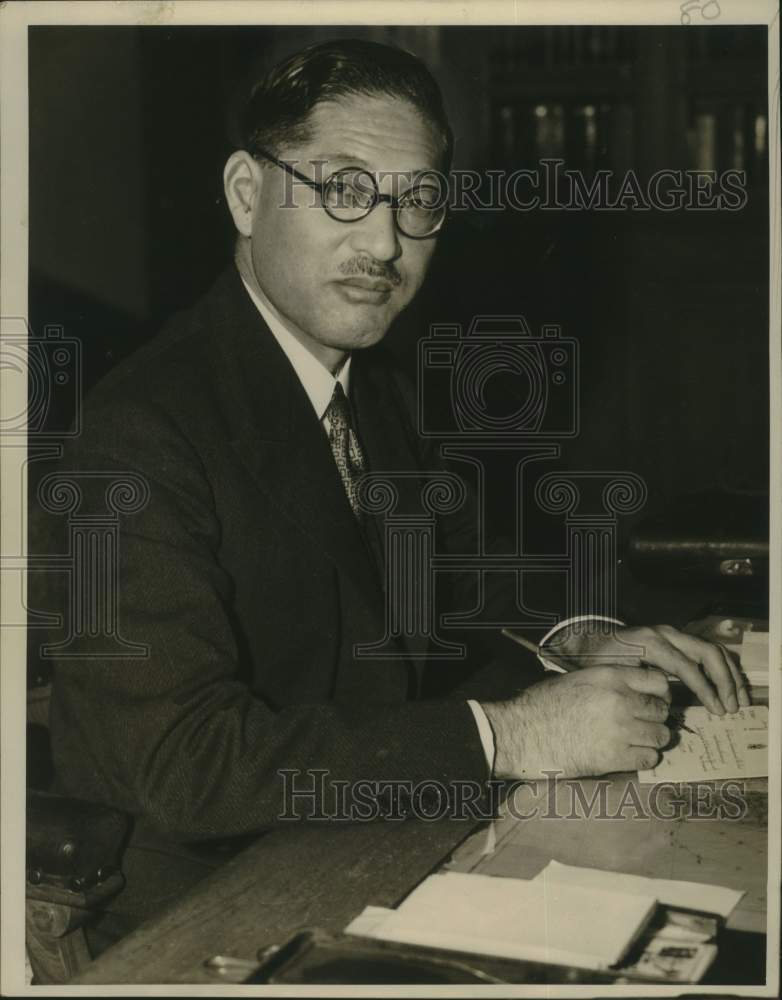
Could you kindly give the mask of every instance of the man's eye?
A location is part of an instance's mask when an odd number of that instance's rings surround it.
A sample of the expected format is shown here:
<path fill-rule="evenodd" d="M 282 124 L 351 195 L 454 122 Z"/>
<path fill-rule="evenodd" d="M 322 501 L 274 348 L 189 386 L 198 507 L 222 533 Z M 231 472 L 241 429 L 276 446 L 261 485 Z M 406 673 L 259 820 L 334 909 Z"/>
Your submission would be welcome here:
<path fill-rule="evenodd" d="M 428 211 L 438 207 L 440 199 L 440 193 L 438 189 L 433 187 L 421 187 L 410 191 L 404 198 L 404 203 L 410 207 L 420 210 Z"/>
<path fill-rule="evenodd" d="M 336 188 L 338 196 L 343 200 L 345 204 L 351 206 L 357 204 L 359 200 L 359 194 L 355 187 L 351 184 L 342 182 L 338 182 Z"/>
<path fill-rule="evenodd" d="M 330 207 L 352 209 L 365 207 L 371 203 L 371 192 L 365 191 L 349 181 L 339 180 L 329 181 L 327 192 L 327 199 Z"/>

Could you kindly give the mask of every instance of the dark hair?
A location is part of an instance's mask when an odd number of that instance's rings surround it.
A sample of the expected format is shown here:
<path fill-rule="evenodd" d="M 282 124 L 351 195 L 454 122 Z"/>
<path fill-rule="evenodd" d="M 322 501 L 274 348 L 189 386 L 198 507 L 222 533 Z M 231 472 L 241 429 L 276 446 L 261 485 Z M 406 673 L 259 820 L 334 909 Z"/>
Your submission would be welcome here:
<path fill-rule="evenodd" d="M 310 46 L 289 57 L 271 69 L 253 88 L 243 116 L 241 131 L 243 147 L 252 153 L 262 149 L 279 154 L 283 145 L 307 142 L 311 135 L 309 115 L 318 103 L 351 95 L 385 95 L 406 100 L 434 126 L 440 138 L 443 170 L 450 167 L 453 139 L 438 85 L 424 63 L 414 55 L 393 46 L 357 39 L 343 39 Z"/>

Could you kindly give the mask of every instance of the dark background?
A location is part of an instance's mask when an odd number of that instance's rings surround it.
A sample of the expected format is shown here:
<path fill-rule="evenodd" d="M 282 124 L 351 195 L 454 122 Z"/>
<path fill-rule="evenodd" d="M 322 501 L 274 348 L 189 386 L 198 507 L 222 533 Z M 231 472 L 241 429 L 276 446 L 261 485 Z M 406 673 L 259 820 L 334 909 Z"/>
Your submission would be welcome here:
<path fill-rule="evenodd" d="M 169 314 L 199 296 L 230 257 L 234 233 L 222 196 L 221 166 L 232 149 L 230 118 L 254 70 L 306 44 L 334 36 L 367 37 L 400 45 L 421 54 L 442 84 L 456 135 L 455 168 L 533 168 L 543 156 L 562 156 L 565 168 L 635 170 L 642 179 L 657 169 L 745 169 L 748 175 L 749 203 L 740 211 L 557 211 L 460 213 L 448 224 L 426 289 L 387 340 L 405 363 L 415 366 L 416 345 L 432 323 L 463 322 L 480 313 L 522 313 L 533 327 L 555 322 L 581 346 L 581 434 L 563 447 L 562 468 L 633 470 L 648 482 L 651 509 L 688 493 L 757 494 L 768 490 L 768 257 L 766 28 L 690 27 L 287 28 L 221 27 L 35 27 L 30 29 L 30 321 L 35 335 L 52 323 L 82 341 L 85 388 L 157 329 Z M 49 416 L 54 422 L 70 415 L 64 395 Z"/>

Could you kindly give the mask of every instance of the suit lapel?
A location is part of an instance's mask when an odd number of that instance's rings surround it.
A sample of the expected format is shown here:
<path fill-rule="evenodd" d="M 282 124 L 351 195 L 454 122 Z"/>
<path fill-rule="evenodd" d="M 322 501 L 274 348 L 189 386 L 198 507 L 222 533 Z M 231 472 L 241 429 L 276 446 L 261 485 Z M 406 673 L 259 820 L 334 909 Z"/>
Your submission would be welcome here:
<path fill-rule="evenodd" d="M 231 432 L 233 448 L 259 487 L 286 518 L 292 521 L 313 545 L 321 549 L 355 585 L 376 614 L 382 614 L 382 596 L 373 564 L 352 512 L 324 431 L 302 386 L 285 355 L 248 296 L 234 267 L 219 280 L 210 302 L 210 321 L 223 339 L 218 348 L 219 364 L 223 369 L 220 379 L 230 396 L 229 401 L 235 419 Z"/>

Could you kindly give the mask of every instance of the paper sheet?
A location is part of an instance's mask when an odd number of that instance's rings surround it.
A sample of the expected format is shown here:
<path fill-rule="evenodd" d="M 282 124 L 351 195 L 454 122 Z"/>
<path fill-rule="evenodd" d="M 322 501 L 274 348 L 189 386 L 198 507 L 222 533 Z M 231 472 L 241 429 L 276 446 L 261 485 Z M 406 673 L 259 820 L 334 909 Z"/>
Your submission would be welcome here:
<path fill-rule="evenodd" d="M 562 883 L 656 898 L 661 903 L 667 906 L 710 913 L 726 918 L 745 894 L 725 887 L 686 881 L 651 878 L 617 872 L 568 865 L 552 860 L 532 881 L 543 880 L 549 884 Z"/>
<path fill-rule="evenodd" d="M 735 715 L 712 716 L 701 706 L 691 706 L 686 708 L 680 718 L 685 728 L 674 727 L 677 731 L 677 743 L 663 753 L 661 762 L 653 770 L 639 771 L 639 780 L 645 783 L 694 781 L 701 780 L 722 780 L 736 778 L 763 777 L 768 775 L 768 710 L 766 706 L 753 706 L 741 709 Z"/>
<path fill-rule="evenodd" d="M 744 630 L 742 637 L 742 641 L 738 651 L 742 670 L 751 684 L 756 685 L 768 685 L 769 661 L 769 633 L 750 630 Z"/>
<path fill-rule="evenodd" d="M 345 929 L 345 933 L 356 936 L 375 937 L 375 932 L 389 916 L 394 911 L 389 908 L 367 905 L 362 912 L 349 923 Z"/>
<path fill-rule="evenodd" d="M 384 940 L 517 959 L 598 969 L 618 963 L 656 910 L 656 901 L 650 897 L 563 884 L 548 885 L 538 881 L 449 872 L 428 877 L 394 910 L 388 912 L 384 920 L 377 907 L 353 921 L 345 932 Z M 589 918 L 599 912 L 600 920 Z"/>

